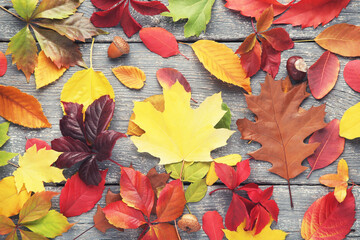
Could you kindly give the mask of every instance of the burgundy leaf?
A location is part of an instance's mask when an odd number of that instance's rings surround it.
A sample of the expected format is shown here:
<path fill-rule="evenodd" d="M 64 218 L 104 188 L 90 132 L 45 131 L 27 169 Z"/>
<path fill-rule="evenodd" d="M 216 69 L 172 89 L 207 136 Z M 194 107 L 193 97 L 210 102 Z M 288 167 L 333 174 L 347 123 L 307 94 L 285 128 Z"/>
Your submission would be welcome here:
<path fill-rule="evenodd" d="M 129 2 L 127 2 L 125 6 L 122 10 L 120 24 L 121 25 L 123 29 L 125 34 L 129 37 L 130 37 L 139 31 L 142 27 L 132 16 L 130 13 L 129 8 Z"/>
<path fill-rule="evenodd" d="M 115 145 L 117 140 L 122 137 L 126 137 L 126 135 L 112 130 L 106 130 L 101 133 L 96 137 L 94 145 L 94 149 L 98 152 L 96 155 L 97 160 L 101 161 L 106 160 L 110 158 L 112 154 L 112 151 Z"/>
<path fill-rule="evenodd" d="M 116 26 L 120 22 L 121 18 L 122 9 L 124 4 L 124 2 L 112 8 L 105 10 L 107 11 L 94 12 L 91 17 L 90 19 L 94 26 L 97 27 L 112 27 Z"/>
<path fill-rule="evenodd" d="M 251 230 L 256 229 L 255 234 L 255 235 L 260 233 L 265 226 L 269 223 L 271 219 L 270 215 L 264 208 L 259 205 L 257 205 L 251 210 L 250 215 L 250 223 L 246 228 L 245 230 Z"/>
<path fill-rule="evenodd" d="M 284 51 L 293 48 L 294 44 L 294 43 L 291 39 L 288 33 L 285 29 L 281 28 L 274 28 L 260 34 L 270 43 L 275 50 L 280 51 Z"/>
<path fill-rule="evenodd" d="M 232 200 L 226 214 L 225 221 L 225 227 L 231 231 L 236 231 L 237 228 L 245 219 L 248 224 L 249 220 L 249 216 L 245 205 L 241 199 L 237 194 L 233 193 Z"/>
<path fill-rule="evenodd" d="M 241 64 L 247 74 L 247 77 L 250 77 L 257 73 L 259 71 L 261 63 L 261 56 L 262 52 L 261 47 L 258 41 L 255 41 L 255 44 L 253 48 L 249 51 L 245 53 L 242 53 L 241 56 L 240 61 L 241 59 Z"/>
<path fill-rule="evenodd" d="M 101 176 L 100 171 L 97 164 L 96 159 L 94 155 L 92 155 L 91 158 L 88 159 L 82 163 L 79 169 L 79 176 L 82 181 L 88 185 L 95 185 L 97 186 L 101 181 Z"/>
<path fill-rule="evenodd" d="M 205 233 L 206 233 L 210 240 L 222 240 L 224 236 L 224 232 L 221 230 L 225 228 L 224 227 L 223 223 L 223 219 L 220 214 L 216 211 L 208 211 L 203 215 L 202 219 L 202 223 L 203 223 L 202 227 Z"/>
<path fill-rule="evenodd" d="M 232 167 L 222 163 L 219 163 L 215 162 L 215 170 L 216 174 L 220 179 L 228 188 L 232 190 L 236 188 L 238 186 L 237 181 L 237 175 L 235 171 Z"/>
<path fill-rule="evenodd" d="M 107 1 L 101 0 L 91 0 L 92 4 L 96 7 L 102 10 L 105 10 L 110 8 L 119 2 L 121 0 L 105 0 Z"/>
<path fill-rule="evenodd" d="M 156 74 L 159 84 L 164 88 L 169 88 L 177 81 L 184 87 L 185 91 L 190 92 L 191 92 L 191 88 L 190 85 L 182 73 L 175 69 L 171 68 L 162 68 L 158 70 L 157 70 Z"/>
<path fill-rule="evenodd" d="M 279 69 L 279 68 L 281 60 L 281 52 L 274 49 L 270 43 L 265 39 L 264 38 L 260 38 L 260 39 L 262 43 L 262 54 L 261 65 L 261 69 L 270 74 L 274 79 L 277 74 Z"/>
<path fill-rule="evenodd" d="M 131 4 L 132 6 L 135 10 L 136 11 L 143 15 L 157 15 L 163 12 L 169 11 L 165 5 L 158 1 L 153 1 L 149 2 L 145 1 L 141 1 L 131 0 Z"/>
<path fill-rule="evenodd" d="M 82 110 L 83 110 L 83 106 L 82 104 L 67 102 L 62 102 L 63 106 L 64 106 L 64 110 L 67 115 L 63 116 L 63 117 L 60 121 L 60 129 L 63 136 L 68 136 L 81 141 L 86 142 L 85 137 L 85 131 L 83 119 L 83 115 Z"/>

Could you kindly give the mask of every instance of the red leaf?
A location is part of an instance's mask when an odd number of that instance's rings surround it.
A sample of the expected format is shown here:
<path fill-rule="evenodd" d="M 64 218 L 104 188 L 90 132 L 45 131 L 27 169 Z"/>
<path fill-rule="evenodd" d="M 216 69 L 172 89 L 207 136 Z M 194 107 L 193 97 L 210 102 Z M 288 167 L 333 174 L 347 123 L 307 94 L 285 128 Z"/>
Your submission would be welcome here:
<path fill-rule="evenodd" d="M 235 171 L 232 167 L 222 163 L 219 163 L 215 162 L 215 170 L 216 174 L 219 178 L 228 188 L 232 190 L 236 188 L 238 186 L 236 176 L 237 175 Z"/>
<path fill-rule="evenodd" d="M 265 9 L 257 20 L 256 27 L 257 32 L 261 32 L 265 31 L 271 27 L 273 21 L 274 15 L 273 5 L 272 4 L 269 8 Z"/>
<path fill-rule="evenodd" d="M 107 170 L 103 170 L 105 171 L 101 171 L 101 177 L 102 179 L 98 186 L 90 186 L 85 184 L 80 178 L 78 172 L 69 179 L 67 181 L 64 187 L 61 192 L 60 199 L 60 211 L 63 215 L 67 217 L 71 217 L 79 215 L 92 209 L 95 205 L 101 198 L 103 192 L 105 188 L 105 181 Z"/>
<path fill-rule="evenodd" d="M 154 193 L 151 186 L 150 181 L 147 176 L 138 171 L 131 168 L 121 167 L 120 190 L 120 194 L 123 199 L 122 199 L 127 205 L 139 210 L 145 214 L 149 219 L 151 212 L 154 202 Z"/>
<path fill-rule="evenodd" d="M 340 14 L 341 10 L 347 6 L 350 0 L 315 0 L 302 0 L 292 5 L 290 9 L 273 22 L 276 24 L 292 24 L 294 27 L 299 25 L 303 28 L 313 26 L 315 29 L 319 24 L 325 25 Z"/>
<path fill-rule="evenodd" d="M 318 199 L 309 207 L 304 216 L 302 223 L 301 234 L 303 238 L 308 239 L 318 239 L 327 240 L 344 239 L 346 235 L 350 232 L 352 226 L 355 221 L 355 200 L 351 189 L 347 189 L 347 196 L 343 202 L 339 203 L 336 199 L 333 192 L 331 192 L 325 196 Z"/>
<path fill-rule="evenodd" d="M 258 18 L 264 10 L 273 5 L 274 12 L 274 16 L 276 16 L 280 14 L 286 10 L 292 2 L 291 2 L 286 5 L 284 5 L 275 0 L 227 0 L 225 7 L 236 11 L 240 11 L 241 14 L 245 16 L 253 17 Z"/>
<path fill-rule="evenodd" d="M 317 99 L 321 99 L 330 92 L 333 87 L 334 87 L 337 80 L 340 67 L 339 61 L 336 55 L 328 51 L 324 52 L 318 60 L 309 68 L 308 73 L 308 81 L 309 87 L 313 96 Z"/>
<path fill-rule="evenodd" d="M 107 1 L 101 0 L 91 0 L 92 4 L 96 7 L 102 10 L 105 10 L 110 8 L 119 2 L 119 0 L 105 0 Z"/>
<path fill-rule="evenodd" d="M 174 220 L 182 215 L 184 207 L 186 203 L 184 191 L 183 188 L 182 183 L 179 179 L 173 181 L 166 185 L 159 195 L 157 203 L 156 211 L 158 218 L 154 222 L 168 222 Z"/>
<path fill-rule="evenodd" d="M 153 1 L 149 2 L 145 1 L 141 1 L 131 0 L 131 4 L 132 6 L 135 10 L 136 11 L 143 15 L 157 15 L 163 12 L 169 11 L 165 5 L 158 1 Z"/>
<path fill-rule="evenodd" d="M 208 211 L 203 215 L 202 219 L 202 223 L 203 223 L 202 227 L 205 233 L 206 233 L 210 240 L 222 240 L 224 236 L 224 232 L 221 230 L 225 228 L 224 227 L 223 223 L 223 219 L 220 214 L 216 211 Z"/>
<path fill-rule="evenodd" d="M 270 43 L 265 39 L 264 38 L 260 38 L 260 39 L 262 43 L 262 50 L 261 69 L 270 74 L 274 79 L 276 75 L 277 75 L 281 61 L 281 52 L 274 49 Z"/>
<path fill-rule="evenodd" d="M 30 138 L 32 139 L 27 139 L 26 144 L 25 146 L 26 150 L 34 145 L 36 145 L 38 151 L 39 150 L 43 148 L 47 149 L 45 150 L 50 150 L 51 148 L 51 146 L 47 143 L 44 141 L 40 139 L 34 138 Z"/>
<path fill-rule="evenodd" d="M 156 211 L 157 195 L 165 186 L 167 182 L 170 177 L 170 174 L 164 173 L 157 173 L 156 169 L 155 168 L 151 168 L 153 169 L 150 169 L 146 176 L 149 178 L 151 186 L 153 190 L 154 194 L 154 202 L 153 207 L 151 212 L 152 214 L 156 214 Z"/>
<path fill-rule="evenodd" d="M 7 61 L 6 57 L 3 52 L 0 51 L 0 77 L 1 77 L 6 73 L 7 69 Z"/>
<path fill-rule="evenodd" d="M 345 142 L 344 138 L 339 136 L 339 125 L 340 121 L 338 119 L 334 119 L 329 123 L 328 123 L 326 127 L 322 129 L 315 132 L 309 139 L 309 144 L 313 143 L 318 142 L 320 143 L 319 147 L 315 150 L 314 154 L 308 157 L 308 161 L 312 169 L 311 170 L 308 176 L 309 177 L 311 173 L 315 170 L 323 168 L 329 165 L 335 161 L 340 156 L 344 149 Z"/>
<path fill-rule="evenodd" d="M 236 51 L 235 53 L 238 54 L 244 54 L 248 52 L 253 49 L 254 46 L 257 41 L 256 39 L 256 35 L 257 34 L 253 33 L 246 37 L 246 38 L 242 44 L 239 47 Z"/>
<path fill-rule="evenodd" d="M 143 215 L 140 211 L 133 208 L 127 206 L 124 202 L 120 201 L 119 201 L 108 204 L 103 210 L 103 212 L 108 220 L 110 224 L 111 224 L 119 228 L 130 229 L 135 229 L 146 223 L 146 222 Z"/>
<path fill-rule="evenodd" d="M 246 206 L 239 196 L 237 194 L 233 193 L 232 200 L 227 211 L 225 219 L 225 224 L 226 228 L 232 231 L 236 231 L 237 228 L 245 219 L 248 224 L 249 222 L 249 217 Z"/>
<path fill-rule="evenodd" d="M 182 85 L 187 92 L 191 92 L 191 88 L 189 83 L 188 82 L 182 74 L 182 73 L 175 69 L 171 68 L 160 68 L 156 73 L 157 78 L 160 85 L 164 88 L 169 88 L 177 81 Z"/>
<path fill-rule="evenodd" d="M 344 69 L 343 75 L 346 82 L 354 91 L 360 92 L 360 60 L 354 60 L 347 63 Z"/>
<path fill-rule="evenodd" d="M 251 169 L 249 164 L 249 160 L 245 160 L 238 163 L 237 162 L 236 168 L 237 166 L 236 174 L 237 186 L 239 185 L 247 179 L 250 175 Z"/>
<path fill-rule="evenodd" d="M 176 55 L 180 53 L 177 41 L 174 35 L 166 30 L 166 29 L 159 27 L 150 27 L 148 28 L 144 28 L 140 30 L 139 35 L 141 39 L 147 48 L 151 51 L 165 58 Z"/>
<path fill-rule="evenodd" d="M 288 33 L 285 29 L 281 28 L 274 28 L 272 29 L 262 33 L 261 34 L 271 45 L 274 49 L 278 51 L 282 51 L 287 50 L 293 48 L 294 44 L 294 43 L 291 39 Z"/>
<path fill-rule="evenodd" d="M 94 12 L 91 17 L 90 19 L 94 26 L 99 27 L 112 27 L 117 26 L 121 19 L 122 10 L 124 3 L 124 2 L 112 8 L 105 10 L 107 11 Z"/>
<path fill-rule="evenodd" d="M 122 10 L 120 22 L 120 24 L 122 27 L 125 34 L 129 37 L 130 37 L 139 31 L 142 27 L 132 16 L 130 13 L 129 8 L 129 2 L 125 1 L 123 2 L 127 2 L 125 6 Z"/>
<path fill-rule="evenodd" d="M 241 58 L 240 58 L 243 68 L 247 74 L 246 78 L 247 77 L 250 77 L 257 73 L 260 68 L 261 60 L 261 52 L 262 52 L 260 44 L 258 41 L 255 41 L 255 44 L 253 48 L 249 51 L 243 54 L 241 54 Z"/>
<path fill-rule="evenodd" d="M 144 236 L 142 239 L 143 240 L 163 240 L 178 239 L 178 237 L 174 226 L 168 223 L 159 223 L 161 224 L 151 225 L 149 230 Z"/>
<path fill-rule="evenodd" d="M 255 235 L 260 233 L 263 229 L 271 220 L 270 214 L 260 205 L 257 205 L 251 210 L 250 215 L 250 223 L 245 230 L 249 230 L 256 229 L 255 234 Z"/>

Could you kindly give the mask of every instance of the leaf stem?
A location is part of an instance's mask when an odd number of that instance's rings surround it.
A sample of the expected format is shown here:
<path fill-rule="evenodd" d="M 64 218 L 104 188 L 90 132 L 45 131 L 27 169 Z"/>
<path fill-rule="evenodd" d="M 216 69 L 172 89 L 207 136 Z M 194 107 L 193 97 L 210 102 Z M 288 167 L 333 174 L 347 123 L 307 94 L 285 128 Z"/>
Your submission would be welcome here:
<path fill-rule="evenodd" d="M 179 52 L 179 54 L 185 58 L 187 60 L 191 60 L 183 54 L 184 53 Z"/>
<path fill-rule="evenodd" d="M 90 68 L 92 68 L 93 67 L 92 62 L 93 49 L 95 38 L 92 38 L 92 42 L 90 52 Z"/>
<path fill-rule="evenodd" d="M 230 189 L 226 187 L 227 188 L 219 188 L 214 190 L 209 193 L 209 195 L 211 195 L 216 192 L 220 190 L 232 190 Z"/>
<path fill-rule="evenodd" d="M 114 160 L 109 158 L 108 160 L 112 162 L 120 167 L 125 167 Z"/>
<path fill-rule="evenodd" d="M 290 184 L 290 180 L 288 178 L 287 182 L 288 180 L 288 186 L 290 199 L 290 203 L 292 210 L 294 208 L 292 196 Z"/>
<path fill-rule="evenodd" d="M 8 160 L 8 164 L 9 164 L 15 167 L 19 168 L 20 166 L 9 161 Z"/>
<path fill-rule="evenodd" d="M 174 223 L 176 231 L 177 236 L 179 240 L 181 240 L 181 238 L 178 231 L 176 220 L 174 220 Z"/>
<path fill-rule="evenodd" d="M 19 16 L 13 13 L 4 7 L 0 5 L 0 8 L 6 12 L 21 20 L 22 21 L 24 21 L 24 19 L 23 19 Z"/>
<path fill-rule="evenodd" d="M 259 34 L 258 33 L 254 25 L 253 18 L 251 18 L 251 22 L 252 26 L 253 29 L 255 34 Z"/>
<path fill-rule="evenodd" d="M 308 179 L 313 171 L 313 169 L 311 169 L 311 170 L 307 176 L 307 180 Z"/>
<path fill-rule="evenodd" d="M 186 206 L 188 211 L 189 211 L 190 214 L 192 214 L 189 207 L 187 203 L 184 205 Z"/>
<path fill-rule="evenodd" d="M 185 161 L 183 159 L 182 161 L 182 165 L 179 177 L 180 181 L 182 181 L 182 173 L 183 175 Z"/>
<path fill-rule="evenodd" d="M 310 42 L 314 42 L 316 40 L 312 39 L 307 39 L 303 40 L 299 40 L 293 41 L 295 43 Z"/>
<path fill-rule="evenodd" d="M 90 230 L 96 226 L 94 224 L 93 226 L 89 228 L 77 236 L 72 240 L 74 240 L 78 239 L 78 238 Z"/>

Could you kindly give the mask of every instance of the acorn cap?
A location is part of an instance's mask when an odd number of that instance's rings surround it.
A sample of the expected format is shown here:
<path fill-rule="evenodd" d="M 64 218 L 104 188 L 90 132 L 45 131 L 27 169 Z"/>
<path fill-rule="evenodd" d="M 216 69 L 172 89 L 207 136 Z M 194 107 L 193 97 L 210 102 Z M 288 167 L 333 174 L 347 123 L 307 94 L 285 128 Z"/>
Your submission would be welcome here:
<path fill-rule="evenodd" d="M 110 45 L 108 49 L 108 57 L 111 58 L 116 58 L 121 56 L 124 54 L 128 54 L 130 49 L 129 44 L 122 38 L 118 36 L 115 36 L 112 43 Z"/>
<path fill-rule="evenodd" d="M 201 229 L 201 225 L 200 225 L 196 216 L 191 214 L 184 214 L 180 220 L 178 222 L 178 227 L 184 231 L 188 232 L 186 233 L 196 232 L 200 230 Z"/>

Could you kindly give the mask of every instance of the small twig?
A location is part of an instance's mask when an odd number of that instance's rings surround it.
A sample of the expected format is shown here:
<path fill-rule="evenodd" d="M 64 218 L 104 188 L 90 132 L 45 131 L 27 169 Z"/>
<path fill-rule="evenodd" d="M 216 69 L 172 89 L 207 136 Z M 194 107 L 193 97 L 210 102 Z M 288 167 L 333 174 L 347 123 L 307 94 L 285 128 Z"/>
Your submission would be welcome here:
<path fill-rule="evenodd" d="M 109 158 L 108 160 L 112 162 L 120 167 L 124 167 L 124 166 L 118 163 L 114 160 Z"/>
<path fill-rule="evenodd" d="M 9 161 L 8 160 L 8 164 L 9 164 L 15 167 L 19 168 L 20 166 Z"/>
<path fill-rule="evenodd" d="M 360 187 L 360 186 L 355 183 L 354 181 L 350 180 L 350 184 L 351 183 L 356 186 Z"/>
<path fill-rule="evenodd" d="M 174 220 L 175 227 L 177 236 L 179 240 L 181 240 L 180 234 L 179 234 L 177 226 L 176 220 Z"/>
<path fill-rule="evenodd" d="M 193 98 L 191 96 L 191 100 L 197 104 L 199 102 L 197 101 Z"/>
<path fill-rule="evenodd" d="M 293 41 L 295 43 L 310 42 L 314 42 L 316 40 L 312 39 L 307 39 L 303 40 L 299 40 Z"/>
<path fill-rule="evenodd" d="M 189 211 L 190 214 L 192 214 L 189 207 L 187 203 L 184 205 L 186 206 L 188 211 Z"/>
<path fill-rule="evenodd" d="M 92 42 L 90 52 L 90 68 L 92 68 L 93 64 L 92 66 L 92 61 L 93 49 L 95 38 L 92 38 Z"/>
<path fill-rule="evenodd" d="M 0 5 L 0 8 L 6 12 L 21 20 L 22 21 L 24 21 L 24 19 L 23 19 L 19 16 L 13 13 L 4 7 Z"/>
<path fill-rule="evenodd" d="M 78 238 L 90 230 L 96 226 L 94 224 L 93 226 L 89 228 L 77 236 L 72 240 L 74 240 L 78 239 Z"/>

